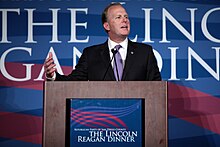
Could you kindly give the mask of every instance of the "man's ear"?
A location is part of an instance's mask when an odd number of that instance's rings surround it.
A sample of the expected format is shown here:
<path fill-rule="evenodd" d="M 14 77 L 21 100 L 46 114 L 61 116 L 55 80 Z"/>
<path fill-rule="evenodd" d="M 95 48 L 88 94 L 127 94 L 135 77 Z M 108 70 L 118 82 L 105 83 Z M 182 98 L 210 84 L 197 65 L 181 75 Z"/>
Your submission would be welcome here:
<path fill-rule="evenodd" d="M 109 32 L 110 28 L 108 22 L 106 22 L 103 24 L 103 26 L 107 32 L 108 30 Z"/>

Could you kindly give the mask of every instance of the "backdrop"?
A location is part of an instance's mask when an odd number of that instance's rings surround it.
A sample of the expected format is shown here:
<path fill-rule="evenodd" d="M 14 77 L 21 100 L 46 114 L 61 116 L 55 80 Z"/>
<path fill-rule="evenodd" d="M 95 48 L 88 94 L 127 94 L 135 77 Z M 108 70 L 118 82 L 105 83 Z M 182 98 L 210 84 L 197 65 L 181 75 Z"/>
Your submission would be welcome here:
<path fill-rule="evenodd" d="M 42 124 L 43 102 L 43 83 L 44 79 L 43 70 L 43 64 L 49 52 L 52 52 L 59 72 L 67 74 L 74 68 L 84 48 L 88 46 L 104 42 L 107 38 L 101 23 L 101 14 L 105 6 L 112 2 L 107 0 L 58 0 L 54 1 L 38 0 L 1 0 L 0 3 L 0 117 L 0 147 L 20 146 L 25 147 L 38 147 L 42 146 Z M 126 9 L 129 15 L 131 23 L 131 32 L 129 38 L 134 41 L 140 42 L 152 45 L 164 80 L 169 82 L 168 93 L 168 98 L 169 118 L 168 122 L 169 136 L 169 146 L 173 147 L 200 146 L 198 147 L 220 146 L 220 88 L 219 78 L 220 22 L 220 1 L 163 0 L 157 1 L 145 0 L 121 1 Z"/>

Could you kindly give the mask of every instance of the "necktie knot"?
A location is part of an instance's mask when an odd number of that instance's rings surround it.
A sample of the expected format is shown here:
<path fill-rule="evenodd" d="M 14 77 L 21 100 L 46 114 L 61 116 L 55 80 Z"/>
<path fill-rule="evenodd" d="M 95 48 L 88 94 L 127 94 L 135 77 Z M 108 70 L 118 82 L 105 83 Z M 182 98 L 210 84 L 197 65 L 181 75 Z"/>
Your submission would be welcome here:
<path fill-rule="evenodd" d="M 119 50 L 119 49 L 123 46 L 119 45 L 116 45 L 115 48 L 118 52 Z"/>

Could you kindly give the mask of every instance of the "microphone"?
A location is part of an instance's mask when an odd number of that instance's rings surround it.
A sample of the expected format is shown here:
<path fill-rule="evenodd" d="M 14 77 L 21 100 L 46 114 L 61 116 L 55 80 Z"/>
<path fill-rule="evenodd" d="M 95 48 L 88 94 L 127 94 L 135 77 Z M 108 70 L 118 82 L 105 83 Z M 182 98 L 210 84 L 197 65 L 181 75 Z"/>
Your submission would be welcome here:
<path fill-rule="evenodd" d="M 112 51 L 113 55 L 110 61 L 106 71 L 105 72 L 104 76 L 103 77 L 102 81 L 104 81 L 105 78 L 108 71 L 111 66 L 111 63 L 114 58 L 115 58 L 115 54 L 119 51 L 114 48 L 112 50 L 111 48 L 111 53 Z"/>

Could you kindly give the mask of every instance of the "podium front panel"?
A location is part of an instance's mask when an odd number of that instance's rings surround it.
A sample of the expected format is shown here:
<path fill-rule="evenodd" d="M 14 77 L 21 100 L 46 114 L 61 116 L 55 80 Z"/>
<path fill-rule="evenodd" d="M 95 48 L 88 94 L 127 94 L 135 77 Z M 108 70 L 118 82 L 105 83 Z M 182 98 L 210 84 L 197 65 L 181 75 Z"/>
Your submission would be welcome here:
<path fill-rule="evenodd" d="M 49 82 L 45 82 L 44 97 L 44 116 L 43 139 L 43 146 L 46 147 L 54 146 L 55 147 L 63 147 L 69 145 L 66 141 L 67 137 L 66 127 L 66 116 L 67 106 L 66 102 L 68 98 L 83 99 L 104 99 L 108 100 L 113 99 L 133 99 L 135 98 L 143 100 L 144 106 L 142 122 L 143 122 L 142 139 L 143 146 L 163 147 L 167 146 L 167 89 L 167 83 L 162 81 L 122 81 L 118 82 L 112 81 L 107 82 L 105 81 L 89 81 L 77 82 L 79 81 L 69 82 L 51 81 Z"/>

